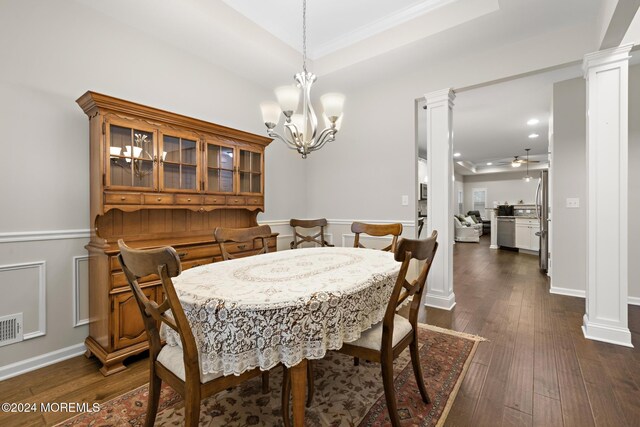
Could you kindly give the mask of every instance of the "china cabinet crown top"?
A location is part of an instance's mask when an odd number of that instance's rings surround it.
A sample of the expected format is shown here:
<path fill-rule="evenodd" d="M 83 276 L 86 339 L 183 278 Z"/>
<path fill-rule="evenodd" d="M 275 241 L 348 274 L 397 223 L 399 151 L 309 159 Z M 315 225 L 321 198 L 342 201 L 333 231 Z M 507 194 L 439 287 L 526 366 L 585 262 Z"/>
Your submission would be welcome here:
<path fill-rule="evenodd" d="M 75 101 L 90 118 L 98 114 L 100 110 L 134 116 L 143 119 L 157 121 L 170 125 L 213 134 L 266 147 L 273 139 L 262 136 L 193 118 L 140 104 L 91 91 L 88 91 Z"/>

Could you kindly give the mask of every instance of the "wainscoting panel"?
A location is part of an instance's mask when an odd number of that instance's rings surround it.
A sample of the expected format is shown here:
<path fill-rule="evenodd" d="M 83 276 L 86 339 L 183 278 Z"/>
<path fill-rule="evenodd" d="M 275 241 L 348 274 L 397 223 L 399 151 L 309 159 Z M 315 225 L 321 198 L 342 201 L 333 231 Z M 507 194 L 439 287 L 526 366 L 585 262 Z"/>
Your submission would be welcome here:
<path fill-rule="evenodd" d="M 86 322 L 87 312 L 87 253 L 85 249 L 88 233 L 61 230 L 48 232 L 12 232 L 9 240 L 8 233 L 3 233 L 3 240 L 0 244 L 0 291 L 3 296 L 0 300 L 0 316 L 22 312 L 24 317 L 24 340 L 2 347 L 0 359 L 0 377 L 9 377 L 62 359 L 79 352 L 88 333 Z"/>
<path fill-rule="evenodd" d="M 87 254 L 82 256 L 74 256 L 72 269 L 73 277 L 73 327 L 85 325 L 89 323 L 88 300 L 89 283 L 88 280 L 88 258 Z"/>
<path fill-rule="evenodd" d="M 0 290 L 3 296 L 0 300 L 0 316 L 18 313 L 23 313 L 24 319 L 24 340 L 30 339 L 45 335 L 47 327 L 46 314 L 46 261 L 33 261 L 35 262 L 19 263 L 0 266 Z"/>

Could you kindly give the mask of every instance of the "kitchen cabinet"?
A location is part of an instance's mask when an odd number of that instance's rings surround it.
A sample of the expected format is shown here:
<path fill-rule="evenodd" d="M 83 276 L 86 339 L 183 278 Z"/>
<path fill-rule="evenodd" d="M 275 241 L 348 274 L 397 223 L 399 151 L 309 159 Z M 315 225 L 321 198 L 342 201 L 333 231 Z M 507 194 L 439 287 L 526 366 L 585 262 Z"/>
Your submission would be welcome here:
<path fill-rule="evenodd" d="M 516 227 L 515 225 L 516 233 L 516 247 L 520 249 L 535 251 L 539 251 L 539 237 L 535 233 L 539 232 L 540 228 L 538 219 L 532 218 L 516 218 Z"/>

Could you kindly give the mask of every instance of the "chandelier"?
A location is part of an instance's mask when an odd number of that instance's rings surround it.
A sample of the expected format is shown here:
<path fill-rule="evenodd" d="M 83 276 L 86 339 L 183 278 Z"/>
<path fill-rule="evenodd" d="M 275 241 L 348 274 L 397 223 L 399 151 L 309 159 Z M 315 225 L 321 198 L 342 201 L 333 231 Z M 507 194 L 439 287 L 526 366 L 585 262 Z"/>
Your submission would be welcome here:
<path fill-rule="evenodd" d="M 301 154 L 303 159 L 310 153 L 323 147 L 327 142 L 334 141 L 341 124 L 345 95 L 338 93 L 328 93 L 319 98 L 324 109 L 323 116 L 325 127 L 322 131 L 318 132 L 318 121 L 311 102 L 311 88 L 317 77 L 306 69 L 306 0 L 303 0 L 303 71 L 294 75 L 295 85 L 282 86 L 275 89 L 275 94 L 278 102 L 268 101 L 260 104 L 263 118 L 269 136 L 282 141 L 290 148 Z M 285 121 L 283 125 L 284 132 L 282 136 L 274 130 L 279 122 L 281 113 L 285 116 Z M 300 100 L 302 94 L 302 101 L 301 111 L 297 113 Z"/>

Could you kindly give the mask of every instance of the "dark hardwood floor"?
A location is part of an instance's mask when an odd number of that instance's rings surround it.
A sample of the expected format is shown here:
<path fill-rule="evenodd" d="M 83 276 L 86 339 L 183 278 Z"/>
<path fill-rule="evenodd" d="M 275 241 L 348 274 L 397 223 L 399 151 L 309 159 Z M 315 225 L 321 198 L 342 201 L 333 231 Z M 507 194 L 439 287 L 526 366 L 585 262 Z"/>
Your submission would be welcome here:
<path fill-rule="evenodd" d="M 489 250 L 488 239 L 484 236 L 480 244 L 458 243 L 454 250 L 454 288 L 458 305 L 451 312 L 428 308 L 425 313 L 429 323 L 482 336 L 490 340 L 480 345 L 446 422 L 446 426 L 640 426 L 640 350 L 632 349 L 585 340 L 580 329 L 584 312 L 584 299 L 549 294 L 547 277 L 538 271 L 536 257 L 513 252 Z M 103 402 L 148 382 L 146 358 L 130 361 L 128 370 L 105 378 L 98 371 L 99 365 L 95 359 L 87 359 L 81 356 L 0 383 L 0 402 Z M 32 414 L 0 414 L 0 426 L 32 426 L 51 425 L 68 418 L 70 414 L 37 412 Z M 630 307 L 629 316 L 634 343 L 640 346 L 640 307 Z"/>
<path fill-rule="evenodd" d="M 481 343 L 446 422 L 446 426 L 640 426 L 640 350 L 628 348 L 587 340 L 582 335 L 581 326 L 585 308 L 585 299 L 548 294 L 548 278 L 538 271 L 537 257 L 510 251 L 488 249 L 489 237 L 483 237 L 480 244 L 461 243 L 454 246 L 454 288 L 457 304 L 452 312 L 428 308 L 426 316 L 429 323 L 482 336 L 491 341 Z M 640 307 L 629 306 L 629 321 L 636 347 L 640 344 Z"/>

